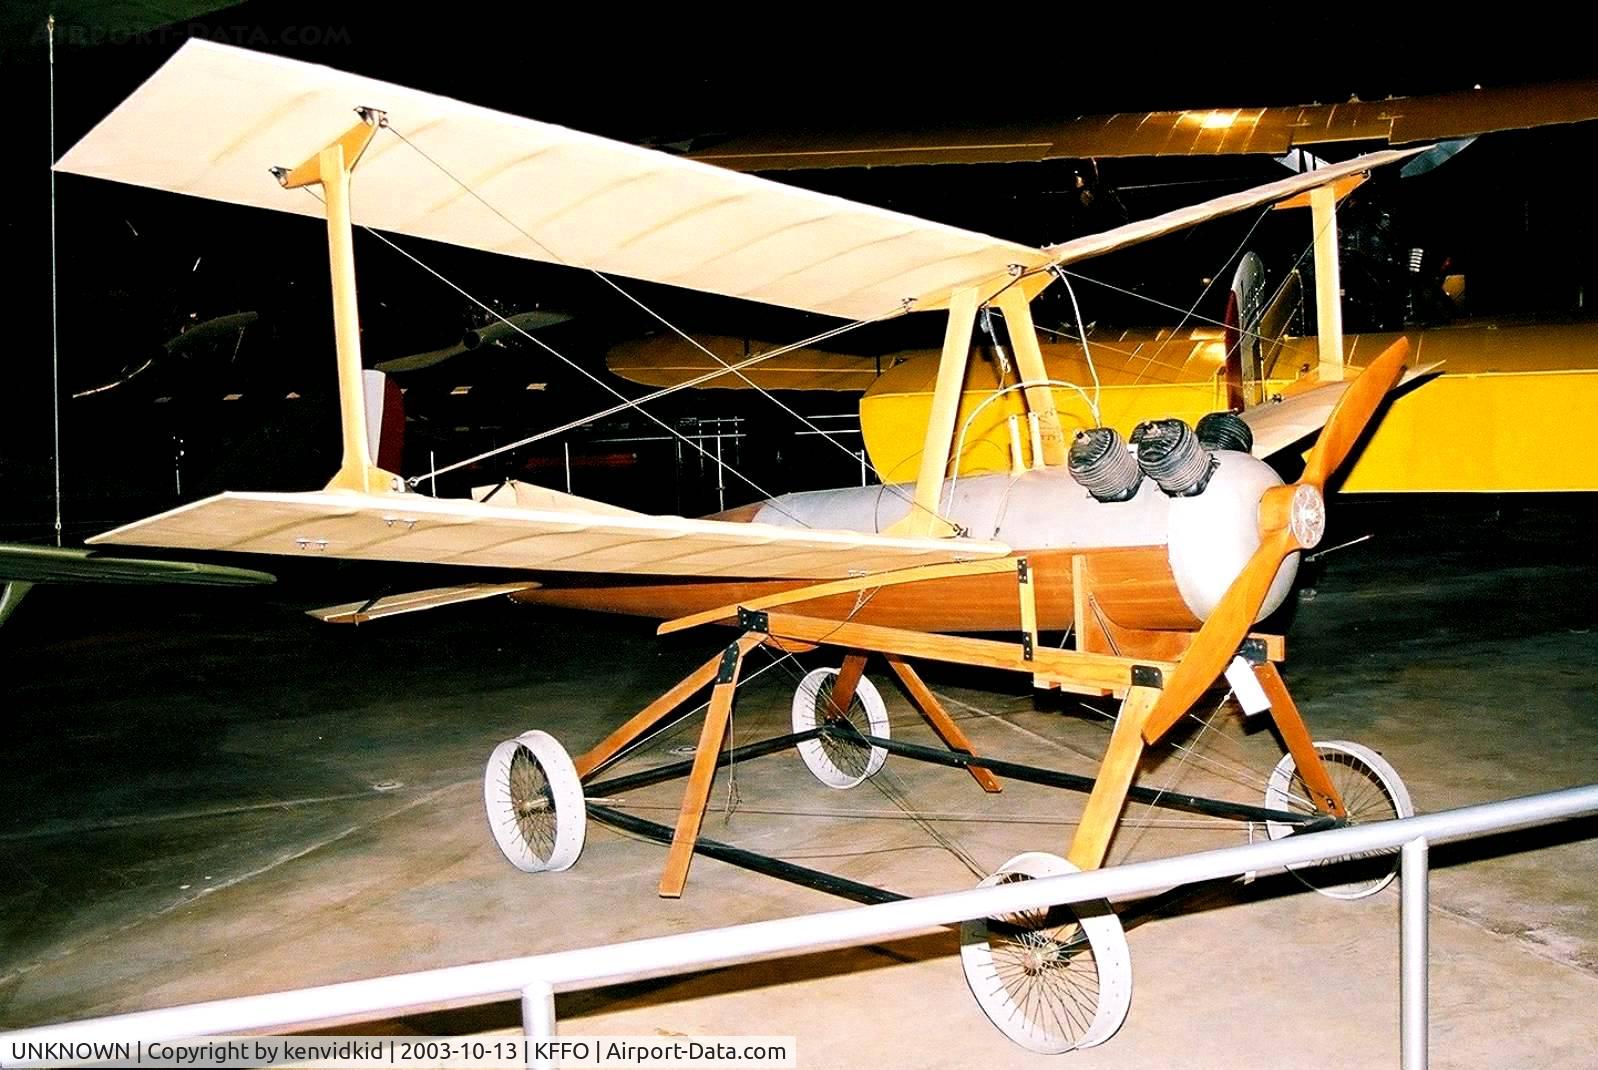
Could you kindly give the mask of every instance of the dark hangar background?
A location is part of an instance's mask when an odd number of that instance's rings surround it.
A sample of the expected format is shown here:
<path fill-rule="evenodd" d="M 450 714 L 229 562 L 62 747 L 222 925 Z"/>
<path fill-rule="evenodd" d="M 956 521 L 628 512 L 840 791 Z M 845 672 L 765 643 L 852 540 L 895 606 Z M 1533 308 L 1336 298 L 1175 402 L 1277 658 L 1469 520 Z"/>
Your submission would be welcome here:
<path fill-rule="evenodd" d="M 897 129 L 1133 110 L 1302 104 L 1592 77 L 1598 62 L 1560 44 L 1573 30 L 1524 10 L 1508 25 L 1368 12 L 1333 17 L 1123 14 L 1017 8 L 969 25 L 928 9 L 860 11 L 768 6 L 718 9 L 452 5 L 430 18 L 396 8 L 256 2 L 204 12 L 205 4 L 85 3 L 57 6 L 55 156 L 59 155 L 192 35 L 292 56 L 611 136 L 663 145 L 773 129 Z M 320 485 L 336 465 L 336 407 L 323 228 L 306 221 L 63 175 L 56 180 L 63 507 L 68 540 L 221 489 L 303 489 Z M 1594 123 L 1485 137 L 1437 172 L 1401 183 L 1381 175 L 1344 224 L 1380 248 L 1422 246 L 1467 273 L 1472 316 L 1587 318 L 1595 284 Z M 50 154 L 43 4 L 12 4 L 0 16 L 0 78 L 15 135 L 6 170 L 6 417 L 0 424 L 2 534 L 44 541 L 52 536 Z M 1281 175 L 1270 159 L 1103 160 L 1092 177 L 1115 197 L 1085 213 L 1072 192 L 1086 162 L 839 170 L 777 177 L 1033 243 L 1052 242 Z M 455 361 L 409 379 L 406 475 L 594 410 L 614 399 L 525 344 Z M 406 247 L 507 314 L 537 306 L 573 316 L 542 337 L 601 376 L 605 348 L 655 326 L 585 274 L 412 241 Z M 366 362 L 449 346 L 482 313 L 367 235 L 356 235 Z M 1085 267 L 1145 297 L 1186 308 L 1254 221 L 1227 219 Z M 581 443 L 576 492 L 688 514 L 716 507 L 703 482 L 669 487 L 637 466 L 611 464 L 627 446 Z M 794 340 L 827 326 L 816 318 L 633 285 L 690 331 Z M 241 311 L 259 314 L 243 333 L 158 363 L 124 387 L 85 399 L 69 397 L 156 356 L 185 326 Z M 785 437 L 798 428 L 758 397 L 681 394 L 652 408 L 665 419 L 758 414 L 764 435 Z M 1168 324 L 1175 318 L 1147 301 L 1083 287 L 1084 319 L 1123 326 Z M 562 485 L 549 445 L 488 463 L 443 490 L 514 476 Z M 877 352 L 934 343 L 942 327 L 931 318 L 912 318 L 853 341 Z M 804 471 L 763 472 L 772 490 L 858 478 L 845 458 L 834 456 Z M 1281 262 L 1308 240 L 1301 225 L 1267 223 L 1252 243 Z M 847 412 L 853 397 L 795 398 L 808 414 Z M 1372 276 L 1354 316 L 1381 317 L 1382 279 Z M 755 496 L 730 483 L 727 505 Z M 1360 286 L 1358 265 L 1347 265 L 1350 292 Z M 645 390 L 610 380 L 631 397 Z"/>

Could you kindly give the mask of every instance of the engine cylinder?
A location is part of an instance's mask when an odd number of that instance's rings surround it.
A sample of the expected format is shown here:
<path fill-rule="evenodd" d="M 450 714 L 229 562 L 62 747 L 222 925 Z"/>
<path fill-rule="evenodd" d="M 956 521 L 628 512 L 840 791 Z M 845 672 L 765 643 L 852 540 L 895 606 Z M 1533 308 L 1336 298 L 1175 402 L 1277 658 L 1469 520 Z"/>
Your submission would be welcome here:
<path fill-rule="evenodd" d="M 1068 454 L 1068 469 L 1073 479 L 1087 490 L 1092 497 L 1101 502 L 1124 502 L 1134 497 L 1141 483 L 1143 474 L 1119 435 L 1113 428 L 1097 427 L 1078 431 Z"/>
<path fill-rule="evenodd" d="M 1245 453 L 1251 453 L 1253 441 L 1251 427 L 1238 415 L 1229 411 L 1219 411 L 1207 414 L 1198 421 L 1195 430 L 1200 445 L 1207 450 L 1228 450 Z"/>
<path fill-rule="evenodd" d="M 1200 443 L 1190 427 L 1181 420 L 1172 418 L 1142 422 L 1134 430 L 1130 441 L 1136 446 L 1138 466 L 1170 497 L 1196 496 L 1204 491 L 1215 468 L 1214 458 Z"/>

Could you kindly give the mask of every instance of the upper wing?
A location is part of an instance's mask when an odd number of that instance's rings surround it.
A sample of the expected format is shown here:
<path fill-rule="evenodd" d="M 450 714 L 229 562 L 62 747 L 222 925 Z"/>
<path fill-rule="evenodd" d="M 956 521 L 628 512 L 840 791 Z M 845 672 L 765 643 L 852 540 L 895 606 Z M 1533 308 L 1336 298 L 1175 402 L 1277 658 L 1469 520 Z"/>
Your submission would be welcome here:
<path fill-rule="evenodd" d="M 374 495 L 324 491 L 307 493 L 225 493 L 95 536 L 94 542 L 427 563 L 492 566 L 534 570 L 698 576 L 824 579 L 916 565 L 1006 555 L 1010 549 L 1001 543 L 963 539 L 901 538 L 864 533 L 829 531 L 570 508 L 524 508 L 416 495 Z"/>
<path fill-rule="evenodd" d="M 1375 152 L 1347 161 L 1173 210 L 1098 233 L 1085 235 L 1047 248 L 1051 263 L 1065 264 L 1100 255 L 1189 227 L 1212 218 L 1295 197 L 1317 187 L 1425 152 L 1428 146 Z"/>
<path fill-rule="evenodd" d="M 1503 87 L 1378 101 L 1270 108 L 1224 108 L 1089 115 L 1048 123 L 1002 123 L 980 128 L 877 131 L 836 136 L 777 132 L 730 139 L 692 153 L 693 158 L 741 171 L 798 170 L 843 167 L 997 162 L 1095 158 L 1251 154 L 1281 155 L 1296 147 L 1347 141 L 1381 141 L 1397 145 L 1598 119 L 1598 82 L 1589 81 L 1518 87 Z"/>
<path fill-rule="evenodd" d="M 61 159 L 57 169 L 219 200 L 319 217 L 322 204 L 303 190 L 283 190 L 268 169 L 298 166 L 348 129 L 357 108 L 382 110 L 391 129 L 375 140 L 360 159 L 352 210 L 358 224 L 494 252 L 553 262 L 851 319 L 877 319 L 911 308 L 940 308 L 954 291 L 984 284 L 1002 289 L 1017 274 L 1035 274 L 1029 290 L 1041 285 L 1040 269 L 1135 243 L 1230 212 L 1280 199 L 1420 151 L 1380 152 L 1042 250 L 311 64 L 193 39 Z"/>
<path fill-rule="evenodd" d="M 311 64 L 193 39 L 60 160 L 60 170 L 214 199 L 319 217 L 323 208 L 307 191 L 282 189 L 268 168 L 297 166 L 351 127 L 357 107 L 383 110 L 392 129 L 373 140 L 356 171 L 353 218 L 360 225 L 521 257 L 565 264 L 852 319 L 880 317 L 1003 273 L 1011 265 L 1039 266 L 1047 259 L 1036 249 L 641 148 Z"/>

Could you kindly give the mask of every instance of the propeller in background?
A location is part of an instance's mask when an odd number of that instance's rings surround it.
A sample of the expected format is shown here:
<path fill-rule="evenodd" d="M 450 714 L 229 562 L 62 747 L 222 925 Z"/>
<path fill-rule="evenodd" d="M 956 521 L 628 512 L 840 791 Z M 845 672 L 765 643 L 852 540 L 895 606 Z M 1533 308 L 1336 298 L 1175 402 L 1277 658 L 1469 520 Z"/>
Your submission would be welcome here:
<path fill-rule="evenodd" d="M 504 345 L 520 338 L 522 332 L 530 332 L 568 321 L 572 317 L 566 313 L 538 310 L 531 310 L 495 320 L 480 327 L 467 330 L 457 345 L 379 362 L 374 365 L 375 369 L 391 374 L 400 374 L 431 367 L 477 349 L 484 345 Z"/>

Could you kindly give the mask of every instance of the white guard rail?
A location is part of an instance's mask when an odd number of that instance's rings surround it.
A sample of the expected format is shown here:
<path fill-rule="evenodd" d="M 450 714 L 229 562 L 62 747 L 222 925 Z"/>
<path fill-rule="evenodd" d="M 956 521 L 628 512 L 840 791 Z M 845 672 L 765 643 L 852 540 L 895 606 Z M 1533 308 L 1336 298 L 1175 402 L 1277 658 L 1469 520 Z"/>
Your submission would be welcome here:
<path fill-rule="evenodd" d="M 1100 898 L 1127 900 L 1195 882 L 1327 861 L 1358 852 L 1401 849 L 1401 1065 L 1418 1070 L 1427 1060 L 1427 961 L 1428 845 L 1598 813 L 1598 784 L 1436 813 L 1077 873 L 872 905 L 612 944 L 166 1008 L 0 1033 L 0 1043 L 169 1040 L 208 1036 L 297 1031 L 412 1012 L 521 998 L 526 1034 L 541 1038 L 555 1034 L 554 994 L 816 951 L 908 937 L 966 921 Z"/>

